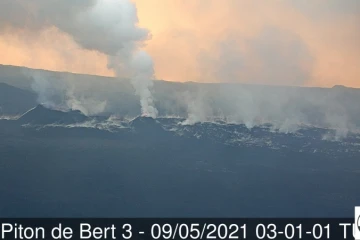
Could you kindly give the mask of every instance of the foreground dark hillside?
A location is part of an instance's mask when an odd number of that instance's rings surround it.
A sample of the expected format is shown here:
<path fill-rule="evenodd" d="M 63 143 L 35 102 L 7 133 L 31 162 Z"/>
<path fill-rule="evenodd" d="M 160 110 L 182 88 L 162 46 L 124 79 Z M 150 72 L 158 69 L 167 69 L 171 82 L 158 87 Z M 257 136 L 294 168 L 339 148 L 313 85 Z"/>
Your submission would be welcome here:
<path fill-rule="evenodd" d="M 0 217 L 52 217 L 56 216 L 73 217 L 130 217 L 141 216 L 172 217 L 176 216 L 191 217 L 238 217 L 243 216 L 254 217 L 259 216 L 324 217 L 353 216 L 353 206 L 360 202 L 357 182 L 359 178 L 360 161 L 359 140 L 355 135 L 347 146 L 344 143 L 318 140 L 319 129 L 307 129 L 299 139 L 298 135 L 274 133 L 259 129 L 249 131 L 242 126 L 232 125 L 200 124 L 189 126 L 176 125 L 182 130 L 172 131 L 165 130 L 174 119 L 165 119 L 137 118 L 128 123 L 128 127 L 111 132 L 96 128 L 55 126 L 38 124 L 26 125 L 25 122 L 37 117 L 34 113 L 45 111 L 48 115 L 59 114 L 52 110 L 46 110 L 41 106 L 16 121 L 0 121 Z M 250 136 L 246 144 L 226 144 L 231 137 L 225 131 L 242 133 Z M 273 144 L 265 146 L 249 140 L 271 138 Z M 79 122 L 70 111 L 66 124 Z M 309 139 L 313 139 L 310 146 L 331 151 L 315 151 L 309 148 Z M 279 149 L 275 147 L 277 142 L 285 146 Z"/>

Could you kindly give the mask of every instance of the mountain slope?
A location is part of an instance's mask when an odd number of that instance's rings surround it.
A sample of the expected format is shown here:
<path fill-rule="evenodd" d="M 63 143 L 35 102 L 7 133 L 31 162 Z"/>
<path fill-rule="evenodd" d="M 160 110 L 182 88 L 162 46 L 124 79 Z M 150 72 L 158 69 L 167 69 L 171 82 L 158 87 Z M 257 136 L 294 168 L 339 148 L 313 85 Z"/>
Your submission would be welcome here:
<path fill-rule="evenodd" d="M 35 106 L 36 106 L 36 94 L 32 93 L 32 92 L 14 87 L 7 84 L 3 83 L 0 82 L 0 115 L 16 115 L 21 114 L 25 112 L 29 109 Z"/>
<path fill-rule="evenodd" d="M 67 111 L 67 112 L 49 109 L 45 107 L 42 105 L 37 105 L 36 107 L 30 110 L 20 117 L 17 121 L 23 124 L 29 123 L 32 124 L 50 124 L 54 123 L 65 124 L 72 124 L 86 121 L 88 118 L 79 111 Z"/>

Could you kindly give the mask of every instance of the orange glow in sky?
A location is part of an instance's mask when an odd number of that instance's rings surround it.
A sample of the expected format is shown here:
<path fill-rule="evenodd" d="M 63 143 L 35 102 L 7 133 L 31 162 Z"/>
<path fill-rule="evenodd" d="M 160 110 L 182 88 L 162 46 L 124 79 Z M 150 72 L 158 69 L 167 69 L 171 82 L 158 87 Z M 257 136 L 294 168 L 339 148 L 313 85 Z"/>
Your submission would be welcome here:
<path fill-rule="evenodd" d="M 338 84 L 360 88 L 360 9 L 354 9 L 346 5 L 352 1 L 322 0 L 307 2 L 298 0 L 290 1 L 281 0 L 273 1 L 251 0 L 195 0 L 191 1 L 177 0 L 134 0 L 138 10 L 139 25 L 148 28 L 153 36 L 144 48 L 154 59 L 156 78 L 172 81 L 231 82 L 257 83 L 331 87 Z M 14 35 L 6 34 L 0 35 L 0 63 L 61 71 L 113 76 L 113 72 L 107 69 L 106 56 L 96 52 L 82 49 L 67 35 L 53 28 L 42 32 L 36 39 L 23 39 L 21 34 Z"/>

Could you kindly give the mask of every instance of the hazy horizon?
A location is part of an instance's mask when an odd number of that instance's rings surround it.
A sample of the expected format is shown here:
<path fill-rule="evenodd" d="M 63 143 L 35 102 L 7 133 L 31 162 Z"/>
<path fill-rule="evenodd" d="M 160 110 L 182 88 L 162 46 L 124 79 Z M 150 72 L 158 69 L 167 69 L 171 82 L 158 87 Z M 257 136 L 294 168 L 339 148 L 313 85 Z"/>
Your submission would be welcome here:
<path fill-rule="evenodd" d="M 206 84 L 230 84 L 249 85 L 258 86 L 279 87 L 290 87 L 311 88 L 321 88 L 330 89 L 338 86 L 355 89 L 360 89 L 360 87 L 353 87 L 340 84 L 336 84 L 332 86 L 298 86 L 275 84 L 250 83 L 234 82 L 197 82 L 189 80 L 185 81 L 173 81 L 165 79 L 158 79 L 156 78 L 152 80 L 155 81 L 162 81 L 170 83 L 185 83 Z M 0 64 L 0 66 L 7 67 L 23 68 L 31 70 L 39 71 L 52 72 L 62 74 L 72 74 L 82 76 L 88 76 L 104 78 L 116 80 L 118 78 L 115 76 L 110 76 L 93 74 L 85 73 L 72 72 L 68 71 L 52 70 L 40 68 L 33 68 L 25 66 L 10 65 L 4 64 Z M 122 79 L 125 80 L 127 79 Z"/>

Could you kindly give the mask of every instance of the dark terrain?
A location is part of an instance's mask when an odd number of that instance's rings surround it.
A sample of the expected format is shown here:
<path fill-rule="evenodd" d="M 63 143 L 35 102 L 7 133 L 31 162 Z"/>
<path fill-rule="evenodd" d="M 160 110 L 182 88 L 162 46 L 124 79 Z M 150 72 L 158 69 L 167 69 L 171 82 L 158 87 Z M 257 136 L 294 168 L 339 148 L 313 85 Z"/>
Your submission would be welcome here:
<path fill-rule="evenodd" d="M 285 133 L 272 130 L 271 126 L 266 124 L 248 129 L 242 124 L 232 124 L 221 122 L 208 122 L 191 125 L 179 124 L 185 120 L 181 118 L 157 118 L 138 117 L 131 120 L 117 119 L 115 125 L 105 117 L 85 117 L 81 112 L 52 110 L 40 105 L 36 106 L 36 95 L 31 91 L 0 84 L 0 105 L 7 115 L 25 114 L 16 119 L 0 121 L 0 217 L 245 217 L 353 217 L 353 207 L 360 204 L 360 195 L 358 183 L 360 178 L 360 134 L 350 133 L 344 138 L 336 140 L 324 140 L 325 134 L 335 134 L 332 130 L 315 126 L 303 128 L 293 133 Z"/>

